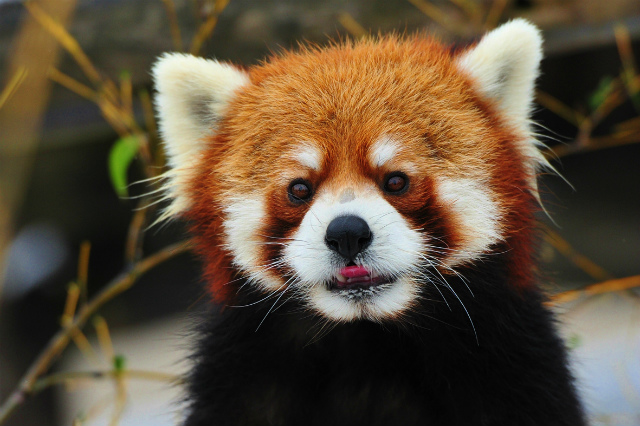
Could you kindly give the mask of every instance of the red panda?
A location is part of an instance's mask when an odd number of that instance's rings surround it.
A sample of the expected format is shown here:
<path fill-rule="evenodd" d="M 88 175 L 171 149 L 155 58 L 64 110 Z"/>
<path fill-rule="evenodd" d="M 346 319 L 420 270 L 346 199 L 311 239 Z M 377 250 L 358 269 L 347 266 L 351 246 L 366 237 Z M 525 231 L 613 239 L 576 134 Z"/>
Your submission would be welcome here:
<path fill-rule="evenodd" d="M 207 286 L 217 306 L 204 319 L 189 386 L 189 406 L 184 425 L 585 425 L 584 415 L 569 370 L 565 351 L 535 280 L 534 243 L 534 212 L 538 204 L 537 171 L 548 165 L 539 150 L 530 122 L 534 85 L 541 57 L 540 31 L 524 20 L 514 20 L 487 34 L 475 46 L 456 51 L 428 37 L 392 35 L 285 52 L 249 69 L 181 54 L 165 54 L 152 69 L 158 91 L 156 104 L 169 162 L 165 188 L 171 203 L 165 217 L 183 216 L 191 223 Z"/>

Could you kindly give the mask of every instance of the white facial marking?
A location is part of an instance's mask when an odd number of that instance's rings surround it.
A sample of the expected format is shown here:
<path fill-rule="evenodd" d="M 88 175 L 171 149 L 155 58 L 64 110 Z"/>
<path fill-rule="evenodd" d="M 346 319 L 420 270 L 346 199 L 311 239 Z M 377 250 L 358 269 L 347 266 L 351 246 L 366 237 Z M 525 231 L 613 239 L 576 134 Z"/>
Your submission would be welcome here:
<path fill-rule="evenodd" d="M 314 146 L 310 144 L 304 144 L 298 145 L 292 155 L 293 159 L 295 160 L 305 167 L 317 171 L 321 170 L 322 161 L 323 157 L 321 152 Z"/>
<path fill-rule="evenodd" d="M 249 277 L 254 281 L 258 282 L 267 289 L 279 288 L 280 284 L 268 273 L 270 265 L 259 265 L 259 251 L 262 239 L 260 233 L 266 214 L 263 200 L 259 197 L 250 195 L 245 197 L 236 199 L 229 199 L 224 209 L 226 216 L 224 223 L 224 230 L 226 238 L 226 247 L 233 255 L 233 262 L 240 269 L 249 273 Z"/>
<path fill-rule="evenodd" d="M 364 193 L 348 189 L 339 194 L 319 193 L 284 252 L 285 261 L 296 274 L 295 287 L 306 292 L 309 305 L 327 317 L 339 321 L 349 321 L 359 318 L 366 318 L 377 321 L 399 314 L 411 306 L 418 292 L 418 286 L 412 282 L 409 276 L 421 262 L 424 249 L 423 237 L 418 231 L 412 230 L 407 221 L 380 195 L 375 190 Z M 364 298 L 350 297 L 349 290 L 333 291 L 326 286 L 337 276 L 339 269 L 347 265 L 325 244 L 326 228 L 337 216 L 354 215 L 366 220 L 373 237 L 370 245 L 363 254 L 358 255 L 356 262 L 372 269 L 373 273 L 395 278 L 394 282 L 364 289 L 372 294 Z"/>
<path fill-rule="evenodd" d="M 499 222 L 501 218 L 497 203 L 492 200 L 491 192 L 487 186 L 476 180 L 466 179 L 438 178 L 437 183 L 438 198 L 450 209 L 450 212 L 454 214 L 458 232 L 461 232 L 464 241 L 463 246 L 451 254 L 445 263 L 449 266 L 454 266 L 464 261 L 477 260 L 487 251 L 490 246 L 501 240 L 502 236 Z"/>
<path fill-rule="evenodd" d="M 386 135 L 380 138 L 372 147 L 369 154 L 369 158 L 371 165 L 375 168 L 381 167 L 394 158 L 401 149 L 400 142 Z"/>

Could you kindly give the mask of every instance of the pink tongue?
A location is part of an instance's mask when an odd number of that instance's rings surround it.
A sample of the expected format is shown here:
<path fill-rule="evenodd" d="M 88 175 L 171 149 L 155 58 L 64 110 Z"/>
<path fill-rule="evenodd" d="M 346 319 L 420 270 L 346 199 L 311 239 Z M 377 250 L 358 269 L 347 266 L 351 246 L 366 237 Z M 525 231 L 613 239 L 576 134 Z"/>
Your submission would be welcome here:
<path fill-rule="evenodd" d="M 339 271 L 340 274 L 347 278 L 355 278 L 362 277 L 370 275 L 370 272 L 365 268 L 361 266 L 347 266 Z"/>

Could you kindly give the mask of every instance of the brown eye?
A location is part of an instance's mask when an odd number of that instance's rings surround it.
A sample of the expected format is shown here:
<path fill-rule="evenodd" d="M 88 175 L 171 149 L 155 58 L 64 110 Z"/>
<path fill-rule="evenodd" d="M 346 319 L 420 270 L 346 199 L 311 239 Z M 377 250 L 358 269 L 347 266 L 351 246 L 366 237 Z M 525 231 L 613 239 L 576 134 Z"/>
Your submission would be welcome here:
<path fill-rule="evenodd" d="M 311 184 L 303 179 L 296 179 L 289 185 L 288 192 L 289 200 L 295 204 L 301 204 L 309 200 L 312 195 Z"/>
<path fill-rule="evenodd" d="M 387 176 L 384 186 L 384 190 L 389 193 L 397 195 L 404 193 L 408 188 L 408 177 L 403 173 L 399 172 L 395 172 Z"/>

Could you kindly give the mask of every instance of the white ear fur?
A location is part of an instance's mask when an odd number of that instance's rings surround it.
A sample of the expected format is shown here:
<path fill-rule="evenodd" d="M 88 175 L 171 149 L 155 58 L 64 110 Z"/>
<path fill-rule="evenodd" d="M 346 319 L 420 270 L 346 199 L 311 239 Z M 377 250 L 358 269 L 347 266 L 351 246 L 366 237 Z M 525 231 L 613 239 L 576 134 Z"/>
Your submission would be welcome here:
<path fill-rule="evenodd" d="M 538 167 L 551 167 L 538 148 L 540 143 L 536 140 L 530 127 L 530 117 L 534 96 L 535 81 L 539 73 L 539 65 L 542 58 L 542 39 L 539 29 L 524 19 L 515 19 L 486 34 L 476 46 L 461 54 L 457 61 L 460 69 L 472 77 L 480 94 L 495 101 L 501 112 L 527 139 L 521 146 L 521 150 L 530 163 L 530 177 L 532 188 L 537 190 L 536 171 Z"/>
<path fill-rule="evenodd" d="M 503 112 L 520 124 L 527 123 L 530 112 L 534 94 L 534 84 L 539 72 L 539 64 L 542 58 L 542 38 L 538 29 L 533 25 L 522 19 L 517 19 L 503 25 L 484 36 L 476 46 L 461 55 L 458 61 L 459 66 L 473 77 L 481 94 L 496 101 Z"/>
<path fill-rule="evenodd" d="M 171 169 L 167 174 L 168 181 L 165 185 L 168 198 L 173 198 L 173 203 L 165 213 L 165 217 L 180 213 L 188 207 L 189 202 L 183 195 L 189 169 L 194 163 L 204 145 L 203 139 L 215 133 L 216 126 L 237 89 L 249 83 L 248 75 L 234 66 L 185 54 L 167 53 L 159 58 L 152 70 L 157 92 L 155 103 L 158 115 L 160 130 Z"/>

